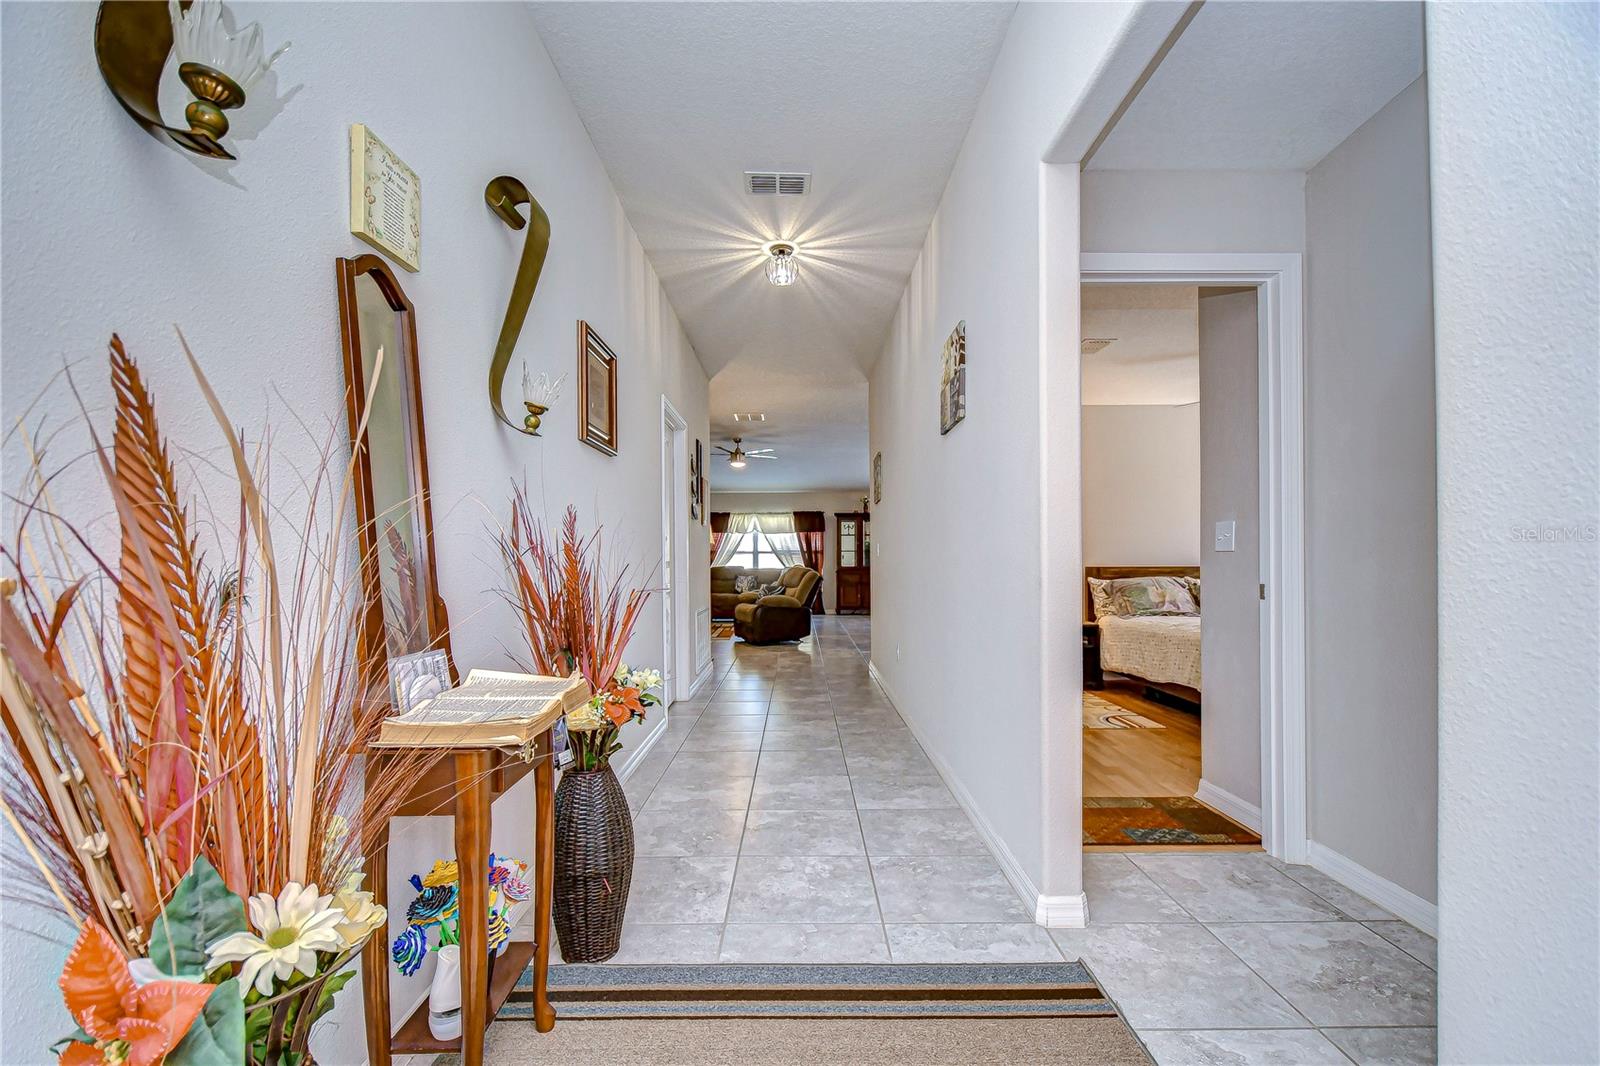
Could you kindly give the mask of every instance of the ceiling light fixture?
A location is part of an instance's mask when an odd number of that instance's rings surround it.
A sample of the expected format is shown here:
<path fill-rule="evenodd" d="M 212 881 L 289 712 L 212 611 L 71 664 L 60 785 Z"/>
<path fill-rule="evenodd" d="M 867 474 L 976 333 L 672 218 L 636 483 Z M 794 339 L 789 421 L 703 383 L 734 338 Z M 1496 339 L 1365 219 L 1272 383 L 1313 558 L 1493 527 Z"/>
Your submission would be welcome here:
<path fill-rule="evenodd" d="M 768 280 L 775 286 L 787 286 L 793 284 L 798 276 L 798 263 L 795 255 L 796 249 L 793 244 L 786 242 L 773 242 L 765 247 L 769 257 L 765 267 Z"/>

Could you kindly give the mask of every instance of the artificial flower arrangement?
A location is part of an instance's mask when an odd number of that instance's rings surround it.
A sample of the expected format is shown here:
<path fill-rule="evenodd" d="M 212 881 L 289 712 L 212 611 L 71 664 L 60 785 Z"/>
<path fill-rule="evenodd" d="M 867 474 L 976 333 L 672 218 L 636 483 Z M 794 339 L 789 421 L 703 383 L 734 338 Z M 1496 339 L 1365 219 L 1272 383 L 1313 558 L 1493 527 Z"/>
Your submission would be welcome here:
<path fill-rule="evenodd" d="M 652 590 L 628 585 L 629 566 L 608 567 L 604 564 L 600 532 L 580 536 L 576 508 L 567 508 L 558 539 L 534 515 L 522 490 L 514 492 L 510 530 L 500 537 L 501 554 L 512 586 L 505 596 L 516 609 L 536 673 L 566 677 L 577 669 L 595 694 L 588 704 L 568 713 L 566 723 L 576 771 L 587 772 L 607 767 L 610 756 L 620 749 L 619 731 L 627 722 L 644 719 L 647 707 L 660 703 L 653 690 L 662 686 L 662 676 L 655 670 L 629 670 L 621 657 Z"/>
<path fill-rule="evenodd" d="M 368 608 L 347 526 L 354 477 L 324 444 L 321 469 L 301 473 L 312 490 L 297 508 L 267 492 L 268 434 L 247 446 L 185 344 L 182 351 L 225 443 L 236 497 L 214 508 L 215 482 L 195 521 L 140 369 L 115 336 L 109 349 L 114 421 L 108 445 L 80 402 L 86 458 L 101 475 L 114 510 L 119 553 L 108 557 L 82 511 L 81 495 L 57 501 L 59 468 L 46 469 L 43 444 L 60 433 L 23 435 L 32 460 L 24 485 L 11 487 L 7 536 L 0 544 L 0 688 L 6 728 L 0 738 L 0 806 L 32 862 L 7 878 L 14 898 L 59 912 L 77 931 L 59 986 L 79 1029 L 55 1047 L 62 1063 L 309 1065 L 311 1028 L 353 973 L 347 965 L 388 916 L 359 885 L 359 870 L 373 838 L 438 753 L 407 753 L 364 780 L 359 755 L 380 724 L 382 679 L 358 659 L 355 637 Z M 208 560 L 197 530 L 230 530 Z"/>
<path fill-rule="evenodd" d="M 411 875 L 410 882 L 418 893 L 407 909 L 407 927 L 392 944 L 391 955 L 399 973 L 408 977 L 418 971 L 429 950 L 427 929 L 438 928 L 436 949 L 459 943 L 459 868 L 455 860 L 438 860 L 426 876 Z M 531 895 L 527 879 L 528 864 L 524 861 L 491 853 L 489 865 L 489 911 L 487 948 L 491 958 L 508 943 L 519 911 Z"/>
<path fill-rule="evenodd" d="M 568 735 L 574 758 L 573 768 L 581 772 L 593 771 L 608 764 L 609 757 L 622 747 L 618 736 L 621 726 L 632 720 L 644 720 L 647 707 L 658 705 L 661 699 L 653 691 L 663 684 L 662 674 L 652 669 L 630 669 L 624 664 L 619 666 L 611 681 L 585 704 L 566 714 Z"/>

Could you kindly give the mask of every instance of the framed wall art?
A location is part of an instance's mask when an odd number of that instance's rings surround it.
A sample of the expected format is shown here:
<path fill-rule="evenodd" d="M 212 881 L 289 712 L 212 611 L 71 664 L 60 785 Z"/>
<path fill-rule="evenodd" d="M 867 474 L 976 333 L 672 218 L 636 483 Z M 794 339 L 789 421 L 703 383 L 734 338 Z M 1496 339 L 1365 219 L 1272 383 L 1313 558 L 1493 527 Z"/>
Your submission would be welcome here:
<path fill-rule="evenodd" d="M 581 416 L 579 423 L 579 438 L 585 443 L 608 455 L 618 455 L 617 418 L 617 357 L 587 322 L 580 320 L 578 324 L 578 406 Z"/>
<path fill-rule="evenodd" d="M 420 180 L 418 175 L 364 125 L 357 123 L 350 127 L 351 201 L 350 232 L 413 272 L 420 270 Z"/>
<path fill-rule="evenodd" d="M 704 502 L 701 496 L 701 475 L 703 460 L 703 446 L 700 440 L 696 439 L 689 460 L 689 485 L 690 517 L 692 521 L 700 521 L 703 512 Z"/>
<path fill-rule="evenodd" d="M 872 463 L 872 502 L 877 505 L 882 503 L 882 454 L 880 450 L 874 456 Z"/>
<path fill-rule="evenodd" d="M 941 363 L 940 416 L 941 434 L 946 434 L 965 417 L 966 354 L 965 350 L 966 328 L 964 320 L 959 322 L 944 344 Z"/>

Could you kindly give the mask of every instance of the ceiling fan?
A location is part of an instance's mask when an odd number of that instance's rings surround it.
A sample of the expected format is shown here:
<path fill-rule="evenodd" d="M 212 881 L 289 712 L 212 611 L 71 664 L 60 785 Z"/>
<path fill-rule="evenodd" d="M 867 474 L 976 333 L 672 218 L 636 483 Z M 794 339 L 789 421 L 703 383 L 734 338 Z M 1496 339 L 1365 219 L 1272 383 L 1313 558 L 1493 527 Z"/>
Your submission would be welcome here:
<path fill-rule="evenodd" d="M 734 446 L 731 450 L 718 445 L 716 449 L 728 456 L 729 466 L 734 469 L 743 469 L 746 465 L 746 459 L 755 459 L 772 460 L 777 458 L 772 448 L 761 448 L 744 451 L 741 446 L 742 438 L 738 437 L 731 438 Z"/>

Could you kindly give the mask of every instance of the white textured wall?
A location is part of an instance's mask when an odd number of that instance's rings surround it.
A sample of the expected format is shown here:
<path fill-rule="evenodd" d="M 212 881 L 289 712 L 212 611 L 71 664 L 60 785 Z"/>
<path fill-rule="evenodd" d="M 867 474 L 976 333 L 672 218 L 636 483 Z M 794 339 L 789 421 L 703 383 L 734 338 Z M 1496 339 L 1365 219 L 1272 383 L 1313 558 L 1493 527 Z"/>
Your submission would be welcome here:
<path fill-rule="evenodd" d="M 1082 406 L 1083 554 L 1085 565 L 1198 565 L 1199 559 L 1201 476 L 1200 448 L 1201 406 L 1138 405 L 1086 405 Z"/>
<path fill-rule="evenodd" d="M 856 490 L 773 492 L 715 492 L 711 494 L 711 508 L 716 511 L 761 513 L 803 510 L 817 510 L 823 513 L 825 525 L 824 544 L 824 584 L 823 603 L 829 614 L 835 613 L 837 588 L 834 573 L 837 554 L 835 512 L 860 510 L 862 496 L 868 495 L 868 489 Z"/>
<path fill-rule="evenodd" d="M 1304 173 L 1285 171 L 1122 171 L 1090 169 L 1082 175 L 1082 250 L 1096 252 L 1213 252 L 1217 251 L 1300 252 L 1305 247 Z"/>
<path fill-rule="evenodd" d="M 1020 4 L 870 381 L 871 450 L 883 452 L 883 502 L 873 506 L 873 661 L 900 708 L 1003 847 L 1012 867 L 1047 895 L 1082 893 L 1077 863 L 1047 864 L 1043 780 L 1047 771 L 1077 775 L 1076 752 L 1047 751 L 1045 714 L 1075 714 L 1073 698 L 1041 691 L 1041 269 L 1042 158 L 1110 46 L 1137 10 L 1133 5 L 1101 4 Z M 963 318 L 967 324 L 967 419 L 943 437 L 938 430 L 940 345 Z M 1078 282 L 1075 268 L 1052 292 L 1076 331 Z M 1076 342 L 1069 364 L 1055 370 L 1071 376 L 1070 401 L 1051 393 L 1077 419 Z M 1081 571 L 1078 522 L 1072 514 L 1069 570 Z M 1079 468 L 1074 427 L 1067 483 L 1075 499 Z M 976 708 L 995 743 L 974 743 L 972 725 Z M 1063 692 L 1077 690 L 1077 667 L 1068 662 Z M 1075 833 L 1056 827 L 1064 847 L 1078 848 Z"/>
<path fill-rule="evenodd" d="M 1439 1052 L 1444 1063 L 1592 1063 L 1600 1061 L 1600 932 L 1597 741 L 1600 737 L 1600 636 L 1596 606 L 1600 599 L 1600 374 L 1600 263 L 1597 259 L 1600 9 L 1592 5 L 1447 3 L 1427 6 L 1433 257 L 1438 398 L 1440 903 Z"/>
<path fill-rule="evenodd" d="M 1258 416 L 1258 301 L 1255 291 L 1208 296 L 1203 288 L 1199 302 L 1201 507 L 1198 524 L 1202 589 L 1202 781 L 1254 806 L 1261 804 L 1260 635 L 1260 536 Z M 1215 522 L 1228 519 L 1235 521 L 1235 551 L 1215 551 Z"/>
<path fill-rule="evenodd" d="M 1428 901 L 1436 900 L 1437 686 L 1434 359 L 1425 82 L 1419 78 L 1322 160 L 1307 176 L 1307 657 L 1308 799 L 1311 838 Z"/>
<path fill-rule="evenodd" d="M 165 429 L 177 445 L 213 461 L 219 439 L 177 350 L 171 324 L 181 324 L 235 420 L 251 430 L 272 419 L 282 489 L 314 453 L 294 419 L 341 440 L 345 419 L 333 260 L 369 250 L 348 232 L 348 125 L 364 121 L 420 174 L 423 193 L 422 272 L 399 275 L 417 309 L 441 588 L 452 617 L 454 650 L 461 665 L 503 665 L 520 638 L 492 589 L 499 576 L 487 526 L 505 513 L 510 485 L 522 481 L 552 515 L 570 502 L 606 523 L 617 543 L 648 563 L 660 554 L 660 399 L 664 392 L 689 422 L 689 436 L 708 439 L 706 378 L 619 206 L 606 175 L 523 7 L 509 4 L 272 4 L 230 3 L 240 23 L 261 19 L 269 42 L 295 42 L 280 64 L 278 111 L 260 131 L 235 143 L 241 159 L 230 167 L 202 161 L 153 140 L 125 116 L 95 71 L 92 4 L 5 4 L 3 26 L 4 419 L 10 426 L 70 358 L 91 409 L 104 418 L 108 397 L 102 352 L 110 332 L 119 331 L 157 389 Z M 486 372 L 523 240 L 490 214 L 483 202 L 484 184 L 501 172 L 522 177 L 553 219 L 551 252 L 517 352 L 538 371 L 569 372 L 575 367 L 575 319 L 588 318 L 620 355 L 620 457 L 608 458 L 576 441 L 571 383 L 538 442 L 497 426 L 485 402 Z M 7 929 L 4 941 L 4 1063 L 42 1062 L 49 1042 L 69 1028 L 55 985 L 61 950 Z M 343 1065 L 363 1058 L 359 987 L 352 985 L 318 1043 L 319 1060 Z M 449 838 L 445 829 L 398 839 L 391 864 L 397 878 L 431 860 Z M 85 463 L 57 486 L 77 514 L 104 514 L 110 506 Z M 639 629 L 635 657 L 660 659 L 661 615 L 652 610 Z M 498 809 L 497 839 L 516 830 L 530 804 L 509 800 Z M 247 134 L 270 101 L 260 89 L 236 123 Z M 5 451 L 5 487 L 16 485 L 18 453 L 12 440 Z M 43 409 L 64 420 L 68 404 L 58 387 Z M 704 554 L 707 533 L 691 529 L 691 556 Z M 703 577 L 692 586 L 695 607 L 710 603 Z M 56 454 L 65 460 L 82 438 L 64 437 Z"/>

